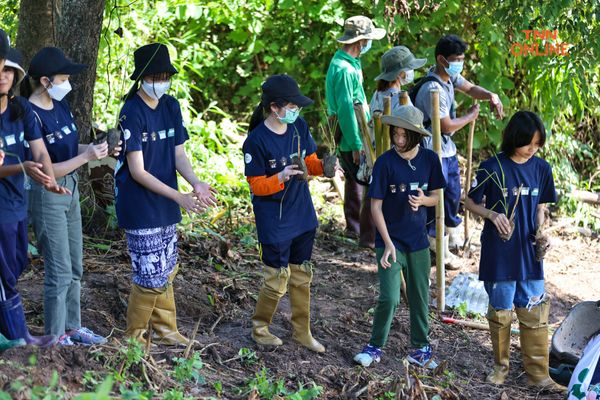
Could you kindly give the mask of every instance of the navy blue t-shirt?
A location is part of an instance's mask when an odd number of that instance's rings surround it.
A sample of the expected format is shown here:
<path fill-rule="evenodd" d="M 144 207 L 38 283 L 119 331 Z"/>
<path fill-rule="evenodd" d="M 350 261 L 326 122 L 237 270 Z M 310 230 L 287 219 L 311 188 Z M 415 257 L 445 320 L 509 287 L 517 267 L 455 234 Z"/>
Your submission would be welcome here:
<path fill-rule="evenodd" d="M 392 148 L 384 153 L 377 159 L 373 169 L 371 182 L 369 188 L 368 197 L 383 200 L 382 211 L 389 235 L 396 249 L 405 253 L 418 251 L 429 247 L 426 229 L 427 216 L 426 207 L 422 206 L 416 211 L 412 210 L 408 201 L 408 195 L 418 195 L 417 189 L 421 188 L 426 195 L 430 191 L 446 187 L 439 158 L 433 151 L 420 147 L 417 154 L 410 162 L 404 159 Z M 385 244 L 378 230 L 376 233 L 375 246 L 383 248 Z"/>
<path fill-rule="evenodd" d="M 303 233 L 316 228 L 318 224 L 307 181 L 292 177 L 285 185 L 284 189 L 274 194 L 266 196 L 252 195 L 252 200 L 259 243 L 267 244 L 273 244 L 292 239 Z M 246 176 L 265 176 L 269 177 L 278 173 L 291 163 L 292 157 L 298 154 L 298 136 L 300 140 L 300 150 L 302 159 L 316 152 L 316 145 L 311 135 L 307 124 L 302 118 L 298 118 L 293 124 L 288 124 L 287 130 L 283 135 L 279 135 L 267 128 L 263 122 L 251 131 L 243 146 Z"/>
<path fill-rule="evenodd" d="M 123 130 L 121 139 L 124 144 L 115 169 L 115 187 L 116 209 L 119 226 L 125 229 L 136 229 L 155 228 L 175 224 L 181 220 L 180 206 L 174 201 L 151 191 L 134 180 L 130 172 L 126 155 L 134 151 L 142 151 L 145 170 L 165 184 L 176 190 L 178 189 L 176 170 L 175 147 L 184 143 L 189 137 L 183 122 L 180 106 L 176 99 L 168 95 L 162 96 L 156 109 L 151 108 L 136 94 L 124 104 L 120 114 L 121 125 Z"/>
<path fill-rule="evenodd" d="M 78 155 L 79 136 L 73 115 L 70 111 L 67 101 L 64 99 L 60 101 L 52 100 L 53 104 L 53 108 L 49 110 L 43 109 L 31 103 L 32 108 L 40 119 L 42 126 L 42 135 L 52 163 L 60 163 L 71 159 Z"/>
<path fill-rule="evenodd" d="M 516 163 L 503 153 L 499 153 L 497 157 L 492 157 L 481 163 L 468 195 L 475 203 L 480 204 L 485 200 L 485 207 L 508 216 L 512 212 L 520 186 L 522 185 L 521 196 L 515 212 L 515 228 L 511 239 L 505 243 L 500 237 L 495 226 L 490 220 L 486 219 L 481 236 L 481 250 L 479 279 L 485 281 L 540 280 L 544 278 L 543 263 L 535 260 L 534 238 L 536 226 L 537 205 L 556 202 L 556 193 L 550 165 L 544 160 L 535 156 L 522 164 Z M 503 205 L 504 198 L 508 207 L 508 215 Z"/>
<path fill-rule="evenodd" d="M 0 136 L 4 144 L 3 150 L 7 153 L 12 153 L 17 155 L 21 161 L 25 160 L 26 152 L 28 145 L 27 141 L 37 140 L 42 138 L 41 129 L 38 121 L 33 112 L 29 102 L 24 97 L 16 97 L 10 101 L 18 102 L 23 108 L 23 118 L 11 122 L 10 112 L 8 108 L 0 117 Z M 13 223 L 21 221 L 27 217 L 27 196 L 24 184 L 24 176 L 22 172 L 18 174 L 6 177 L 0 179 L 0 223 Z M 19 159 L 11 154 L 5 154 L 4 166 L 19 164 Z"/>

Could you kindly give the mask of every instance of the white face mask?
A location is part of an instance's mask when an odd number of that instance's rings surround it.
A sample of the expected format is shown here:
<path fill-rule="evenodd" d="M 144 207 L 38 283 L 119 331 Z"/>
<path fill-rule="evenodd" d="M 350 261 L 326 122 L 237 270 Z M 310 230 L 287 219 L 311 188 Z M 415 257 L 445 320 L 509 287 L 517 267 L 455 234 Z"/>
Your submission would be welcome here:
<path fill-rule="evenodd" d="M 159 82 L 151 82 L 149 83 L 143 80 L 142 83 L 142 88 L 147 95 L 156 100 L 159 100 L 169 89 L 171 85 L 171 81 Z"/>
<path fill-rule="evenodd" d="M 414 81 L 414 70 L 409 70 L 405 71 L 405 78 L 400 78 L 400 81 L 401 85 L 405 85 L 410 83 Z"/>
<path fill-rule="evenodd" d="M 52 99 L 59 101 L 61 101 L 72 89 L 69 80 L 66 80 L 60 84 L 51 84 L 51 88 L 47 88 L 48 93 Z"/>

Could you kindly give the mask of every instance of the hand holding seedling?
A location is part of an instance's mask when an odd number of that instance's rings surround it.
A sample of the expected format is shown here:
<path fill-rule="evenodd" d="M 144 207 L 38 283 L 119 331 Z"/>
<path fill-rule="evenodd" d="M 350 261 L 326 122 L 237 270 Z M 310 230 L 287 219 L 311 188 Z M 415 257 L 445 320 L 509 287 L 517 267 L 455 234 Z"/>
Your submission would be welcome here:
<path fill-rule="evenodd" d="M 392 260 L 395 264 L 396 260 L 396 251 L 395 246 L 391 243 L 385 245 L 385 247 L 384 252 L 380 261 L 381 266 L 385 269 L 390 267 L 391 265 L 389 258 L 391 255 Z"/>
<path fill-rule="evenodd" d="M 417 195 L 409 195 L 409 203 L 411 207 L 412 211 L 418 211 L 419 206 L 423 205 L 427 206 L 428 205 L 426 202 L 428 198 L 424 193 L 422 189 L 421 188 L 417 188 Z"/>
<path fill-rule="evenodd" d="M 498 95 L 494 93 L 491 94 L 490 103 L 490 107 L 492 111 L 495 111 L 496 117 L 501 120 L 504 116 L 503 111 L 503 106 L 500 99 Z"/>
<path fill-rule="evenodd" d="M 53 179 L 42 171 L 43 165 L 40 163 L 32 161 L 24 161 L 23 166 L 27 175 L 37 182 L 44 186 L 50 185 L 53 183 Z"/>
<path fill-rule="evenodd" d="M 119 140 L 118 144 L 117 145 L 113 150 L 112 154 L 110 154 L 114 157 L 118 157 L 122 149 L 121 144 L 122 146 L 122 140 Z"/>
<path fill-rule="evenodd" d="M 104 158 L 108 155 L 108 145 L 105 141 L 101 143 L 96 145 L 92 143 L 89 144 L 86 150 L 86 157 L 88 161 L 94 160 L 98 160 Z"/>
<path fill-rule="evenodd" d="M 193 185 L 194 192 L 198 200 L 205 209 L 212 206 L 215 206 L 217 203 L 216 197 L 217 191 L 208 184 L 204 182 L 199 182 Z"/>
<path fill-rule="evenodd" d="M 281 183 L 289 181 L 292 176 L 296 175 L 300 175 L 304 173 L 303 171 L 297 169 L 298 166 L 294 164 L 286 166 L 282 171 L 281 170 L 278 174 L 278 178 L 280 183 Z"/>
<path fill-rule="evenodd" d="M 507 217 L 504 213 L 498 213 L 491 211 L 488 217 L 496 227 L 498 231 L 502 234 L 506 235 L 510 234 L 511 230 L 510 222 Z"/>

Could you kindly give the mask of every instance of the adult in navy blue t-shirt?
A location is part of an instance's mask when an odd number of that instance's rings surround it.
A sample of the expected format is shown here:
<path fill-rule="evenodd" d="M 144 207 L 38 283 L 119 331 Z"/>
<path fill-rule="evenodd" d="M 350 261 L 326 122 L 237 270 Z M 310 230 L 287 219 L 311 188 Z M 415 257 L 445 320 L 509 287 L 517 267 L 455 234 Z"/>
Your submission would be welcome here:
<path fill-rule="evenodd" d="M 423 113 L 411 104 L 395 108 L 390 116 L 382 116 L 382 122 L 390 126 L 390 137 L 393 148 L 387 151 L 376 160 L 368 193 L 370 198 L 374 222 L 377 228 L 375 243 L 380 285 L 380 296 L 375 312 L 370 342 L 353 359 L 364 367 L 380 360 L 382 348 L 387 341 L 392 321 L 400 298 L 401 276 L 405 276 L 410 313 L 411 351 L 407 358 L 411 363 L 432 368 L 436 366 L 428 338 L 429 329 L 428 320 L 430 255 L 426 229 L 427 208 L 435 206 L 439 195 L 435 190 L 444 188 L 446 184 L 438 156 L 433 151 L 419 147 L 419 142 L 430 133 L 423 128 Z"/>
<path fill-rule="evenodd" d="M 526 111 L 519 111 L 513 115 L 503 133 L 502 152 L 481 163 L 465 203 L 467 209 L 486 219 L 481 237 L 480 277 L 489 296 L 488 318 L 494 353 L 494 368 L 487 378 L 488 383 L 502 384 L 508 373 L 510 341 L 510 332 L 513 304 L 520 323 L 521 345 L 525 370 L 530 384 L 543 387 L 554 385 L 548 374 L 548 326 L 549 304 L 544 288 L 543 261 L 536 258 L 536 246 L 548 241 L 542 231 L 545 203 L 557 202 L 551 167 L 548 163 L 534 154 L 545 144 L 546 135 L 543 123 L 536 114 Z"/>
<path fill-rule="evenodd" d="M 142 342 L 147 340 L 144 335 L 151 319 L 154 333 L 160 338 L 160 343 L 168 345 L 187 345 L 190 341 L 178 332 L 176 321 L 176 308 L 172 283 L 178 270 L 176 225 L 181 219 L 180 207 L 190 212 L 202 212 L 208 207 L 216 204 L 213 188 L 198 179 L 184 150 L 184 144 L 188 137 L 178 101 L 165 93 L 170 89 L 171 76 L 177 72 L 171 63 L 166 45 L 156 43 L 140 47 L 134 52 L 135 68 L 131 78 L 135 82 L 121 111 L 119 120 L 125 149 L 119 158 L 115 172 L 115 188 L 116 208 L 119 226 L 125 229 L 132 266 L 132 287 L 128 305 L 126 335 Z M 190 193 L 179 193 L 177 182 L 177 172 L 190 183 L 194 191 Z"/>
<path fill-rule="evenodd" d="M 286 74 L 270 76 L 263 84 L 261 102 L 255 110 L 250 123 L 249 135 L 243 145 L 246 177 L 250 185 L 258 238 L 261 248 L 261 259 L 265 265 L 264 272 L 264 283 L 260 290 L 255 312 L 252 318 L 252 337 L 258 344 L 278 346 L 282 344 L 282 340 L 269 332 L 269 326 L 280 299 L 287 292 L 288 284 L 292 311 L 293 339 L 313 351 L 324 352 L 325 348 L 312 336 L 310 328 L 310 285 L 313 277 L 312 266 L 310 262 L 317 225 L 317 219 L 308 186 L 307 175 L 323 175 L 323 165 L 316 155 L 316 145 L 311 135 L 307 124 L 299 115 L 301 108 L 313 104 L 312 100 L 302 95 L 295 80 Z"/>
<path fill-rule="evenodd" d="M 47 193 L 40 185 L 33 184 L 30 193 L 29 211 L 38 246 L 44 259 L 44 327 L 46 334 L 61 336 L 59 344 L 70 345 L 74 342 L 86 344 L 101 344 L 107 340 L 81 325 L 81 280 L 83 272 L 83 249 L 82 226 L 77 169 L 89 161 L 104 158 L 109 154 L 106 142 L 99 145 L 79 143 L 79 133 L 65 96 L 71 91 L 70 76 L 84 70 L 86 66 L 70 61 L 59 48 L 46 47 L 37 52 L 31 61 L 28 73 L 30 78 L 23 83 L 22 92 L 28 96 L 32 109 L 41 125 L 42 137 L 52 160 L 54 172 L 59 183 L 70 190 L 70 196 L 60 196 Z"/>
<path fill-rule="evenodd" d="M 16 283 L 27 264 L 28 239 L 27 228 L 27 190 L 32 180 L 43 187 L 47 195 L 60 195 L 67 192 L 56 184 L 50 158 L 43 143 L 40 126 L 29 104 L 25 98 L 14 96 L 15 89 L 19 81 L 23 79 L 24 71 L 19 64 L 20 54 L 14 49 L 10 49 L 4 66 L 0 73 L 0 144 L 4 157 L 4 165 L 0 166 L 0 333 L 10 339 L 23 339 L 29 344 L 40 346 L 53 345 L 57 341 L 55 336 L 34 337 L 30 335 L 26 325 L 22 301 Z M 32 160 L 24 161 L 26 152 L 30 153 Z"/>

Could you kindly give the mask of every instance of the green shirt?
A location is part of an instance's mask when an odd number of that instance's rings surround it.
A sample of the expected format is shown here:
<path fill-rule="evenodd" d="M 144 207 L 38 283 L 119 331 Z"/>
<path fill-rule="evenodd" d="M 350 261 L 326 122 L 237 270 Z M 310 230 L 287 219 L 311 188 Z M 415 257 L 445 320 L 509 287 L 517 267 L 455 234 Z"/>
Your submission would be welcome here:
<path fill-rule="evenodd" d="M 339 145 L 340 151 L 356 151 L 362 149 L 362 142 L 359 128 L 353 107 L 354 103 L 359 102 L 366 106 L 368 105 L 363 87 L 362 67 L 359 59 L 351 56 L 340 48 L 333 57 L 329 66 L 326 78 L 326 98 L 328 115 L 337 115 L 342 135 L 341 143 Z M 365 118 L 369 119 L 368 111 Z"/>

